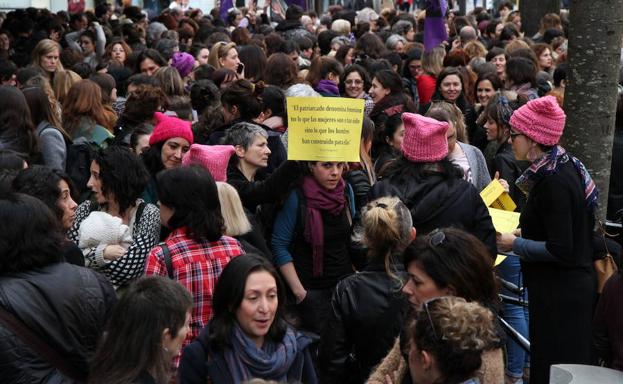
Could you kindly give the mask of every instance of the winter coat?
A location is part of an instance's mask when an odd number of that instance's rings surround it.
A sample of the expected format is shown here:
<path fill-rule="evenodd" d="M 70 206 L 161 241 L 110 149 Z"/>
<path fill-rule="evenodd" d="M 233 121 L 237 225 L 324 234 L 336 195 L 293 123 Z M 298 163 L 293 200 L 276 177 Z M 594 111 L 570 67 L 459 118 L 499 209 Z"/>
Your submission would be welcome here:
<path fill-rule="evenodd" d="M 463 229 L 480 239 L 488 248 L 492 257 L 497 254 L 496 235 L 488 210 L 475 187 L 470 183 L 460 178 L 463 172 L 457 167 L 452 175 L 446 175 L 441 172 L 423 172 L 418 178 L 410 177 L 406 178 L 399 172 L 389 175 L 375 184 L 371 191 L 370 200 L 383 196 L 398 196 L 410 210 L 413 221 L 413 226 L 417 229 L 419 234 L 426 234 L 437 228 L 442 228 L 451 226 Z"/>
<path fill-rule="evenodd" d="M 322 383 L 363 383 L 372 369 L 382 360 L 392 347 L 407 316 L 409 304 L 402 292 L 396 279 L 391 277 L 386 273 L 384 265 L 377 263 L 370 265 L 363 270 L 342 280 L 337 286 L 331 302 L 331 310 L 328 322 L 331 326 L 327 328 L 321 338 L 319 358 L 319 370 Z M 399 273 L 404 275 L 404 270 L 400 266 Z"/>
<path fill-rule="evenodd" d="M 93 355 L 116 298 L 113 288 L 104 276 L 89 269 L 65 263 L 55 263 L 39 269 L 0 276 L 0 305 L 12 314 L 43 341 L 48 345 L 81 375 L 87 376 L 89 361 Z M 0 374 L 3 383 L 74 383 L 63 375 L 4 324 L 0 322 Z"/>
<path fill-rule="evenodd" d="M 36 130 L 39 138 L 43 161 L 44 165 L 64 172 L 66 167 L 67 147 L 62 133 L 56 128 L 52 126 L 49 122 L 44 120 L 37 125 Z"/>

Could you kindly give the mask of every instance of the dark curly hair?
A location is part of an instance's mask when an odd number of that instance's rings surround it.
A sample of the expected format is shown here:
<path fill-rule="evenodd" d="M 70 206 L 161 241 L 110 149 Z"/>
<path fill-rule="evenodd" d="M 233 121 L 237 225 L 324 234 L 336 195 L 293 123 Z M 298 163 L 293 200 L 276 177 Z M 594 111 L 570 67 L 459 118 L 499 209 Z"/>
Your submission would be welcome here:
<path fill-rule="evenodd" d="M 119 206 L 119 213 L 124 214 L 127 209 L 135 205 L 136 199 L 141 196 L 149 180 L 149 173 L 140 159 L 127 147 L 113 146 L 96 152 L 93 160 L 100 166 L 100 175 L 102 182 L 102 193 L 106 196 L 114 196 L 115 199 Z"/>
<path fill-rule="evenodd" d="M 59 187 L 60 181 L 64 181 L 69 185 L 71 194 L 75 193 L 72 182 L 68 175 L 61 171 L 47 167 L 38 165 L 34 165 L 19 172 L 13 182 L 13 191 L 23 193 L 38 198 L 50 208 L 55 214 L 58 219 L 62 219 L 63 212 L 58 205 L 58 200 L 61 196 L 61 191 Z"/>
<path fill-rule="evenodd" d="M 0 198 L 0 274 L 16 273 L 44 267 L 54 263 L 61 262 L 62 258 L 61 246 L 63 239 L 60 229 L 60 224 L 50 209 L 40 200 L 34 197 L 19 193 L 4 193 Z"/>
<path fill-rule="evenodd" d="M 181 167 L 163 171 L 156 176 L 158 196 L 161 204 L 175 210 L 167 225 L 172 229 L 185 227 L 189 229 L 189 236 L 197 242 L 208 241 L 212 242 L 220 239 L 225 230 L 224 220 L 222 216 L 216 183 L 209 172 L 203 168 L 197 166 Z"/>

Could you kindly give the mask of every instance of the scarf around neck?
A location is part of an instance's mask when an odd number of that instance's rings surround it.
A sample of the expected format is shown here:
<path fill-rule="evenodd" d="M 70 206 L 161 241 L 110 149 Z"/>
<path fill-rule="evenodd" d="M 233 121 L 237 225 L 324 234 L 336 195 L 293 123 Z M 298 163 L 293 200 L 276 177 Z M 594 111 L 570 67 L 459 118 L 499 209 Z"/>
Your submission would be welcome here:
<path fill-rule="evenodd" d="M 517 179 L 515 184 L 527 195 L 538 181 L 542 180 L 545 176 L 557 173 L 561 165 L 571 161 L 581 177 L 585 196 L 587 209 L 591 212 L 597 207 L 598 191 L 595 184 L 588 171 L 580 160 L 568 154 L 562 146 L 555 146 L 549 151 L 544 153 L 542 157 L 534 161 L 526 171 Z"/>
<path fill-rule="evenodd" d="M 304 223 L 304 237 L 307 242 L 311 243 L 313 254 L 313 277 L 319 277 L 323 275 L 324 234 L 324 228 L 321 211 L 325 211 L 332 215 L 337 216 L 342 212 L 346 205 L 346 199 L 344 195 L 344 190 L 346 186 L 345 180 L 341 179 L 334 190 L 328 190 L 319 185 L 313 176 L 308 175 L 304 177 L 302 185 L 302 193 L 306 201 L 306 223 Z"/>
<path fill-rule="evenodd" d="M 339 96 L 339 90 L 337 84 L 334 82 L 329 80 L 323 79 L 324 80 L 320 80 L 314 89 L 319 93 L 327 95 L 335 96 Z"/>
<path fill-rule="evenodd" d="M 267 380 L 274 380 L 280 382 L 286 382 L 288 378 L 287 375 L 291 367 L 295 361 L 299 351 L 299 346 L 296 333 L 289 326 L 282 341 L 278 343 L 266 340 L 259 350 L 254 341 L 249 338 L 240 327 L 236 321 L 231 332 L 231 340 L 232 348 L 227 348 L 224 352 L 224 357 L 226 361 L 231 375 L 235 383 L 240 383 L 245 382 L 254 378 L 261 378 Z"/>

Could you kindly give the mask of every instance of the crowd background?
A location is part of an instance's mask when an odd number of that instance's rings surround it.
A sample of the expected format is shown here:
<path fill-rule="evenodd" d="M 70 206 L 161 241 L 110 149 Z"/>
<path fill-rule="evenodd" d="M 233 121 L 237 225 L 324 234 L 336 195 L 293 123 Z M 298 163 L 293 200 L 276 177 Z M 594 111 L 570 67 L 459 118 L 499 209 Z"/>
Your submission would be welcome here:
<path fill-rule="evenodd" d="M 623 289 L 620 272 L 598 287 L 593 261 L 612 255 L 618 264 L 621 246 L 594 229 L 597 190 L 582 162 L 558 145 L 564 129 L 568 14 L 545 14 L 535 36 L 524 36 L 519 13 L 509 1 L 496 2 L 494 9 L 475 8 L 467 15 L 403 1 L 378 13 L 368 3 L 333 5 L 321 14 L 294 5 L 201 10 L 180 2 L 151 17 L 136 6 L 99 5 L 92 11 L 66 13 L 32 8 L 0 14 L 0 338 L 0 376 L 8 382 L 181 383 L 277 381 L 315 383 L 547 383 L 551 363 L 583 363 L 623 370 L 623 317 L 617 298 Z M 358 163 L 287 161 L 288 125 L 286 98 L 295 96 L 357 98 L 365 103 Z M 495 178 L 500 181 L 521 212 L 520 228 L 511 233 L 497 233 L 479 193 Z M 608 213 L 613 219 L 623 206 L 620 170 L 622 119 L 617 120 Z M 504 333 L 497 315 L 531 341 L 530 354 Z M 496 267 L 493 263 L 498 252 L 514 252 Z M 525 289 L 518 291 L 499 284 L 498 277 Z M 515 304 L 499 301 L 499 292 L 515 300 Z"/>

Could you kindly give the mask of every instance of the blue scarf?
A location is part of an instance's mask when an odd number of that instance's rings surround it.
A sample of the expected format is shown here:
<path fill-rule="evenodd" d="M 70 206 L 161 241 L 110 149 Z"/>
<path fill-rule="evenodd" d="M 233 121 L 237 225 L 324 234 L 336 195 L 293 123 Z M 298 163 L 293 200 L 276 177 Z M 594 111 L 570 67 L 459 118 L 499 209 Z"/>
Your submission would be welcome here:
<path fill-rule="evenodd" d="M 597 188 L 588 171 L 580 160 L 570 155 L 560 146 L 555 146 L 549 151 L 544 153 L 542 157 L 533 162 L 529 168 L 516 180 L 515 184 L 527 195 L 538 181 L 551 174 L 557 173 L 561 165 L 571 160 L 574 166 L 582 178 L 586 202 L 586 208 L 592 213 L 597 206 L 598 192 Z"/>
<path fill-rule="evenodd" d="M 299 347 L 295 331 L 288 327 L 285 335 L 280 344 L 265 340 L 261 349 L 258 349 L 254 341 L 248 337 L 236 322 L 232 330 L 231 340 L 232 348 L 227 348 L 223 353 L 233 379 L 235 383 L 241 383 L 255 378 L 259 378 L 281 382 L 286 382 L 288 378 L 287 375 L 291 367 L 295 361 L 299 351 Z"/>

